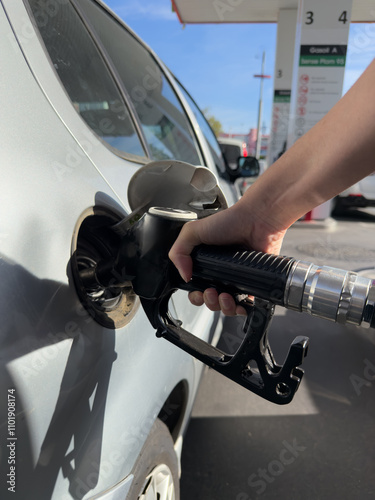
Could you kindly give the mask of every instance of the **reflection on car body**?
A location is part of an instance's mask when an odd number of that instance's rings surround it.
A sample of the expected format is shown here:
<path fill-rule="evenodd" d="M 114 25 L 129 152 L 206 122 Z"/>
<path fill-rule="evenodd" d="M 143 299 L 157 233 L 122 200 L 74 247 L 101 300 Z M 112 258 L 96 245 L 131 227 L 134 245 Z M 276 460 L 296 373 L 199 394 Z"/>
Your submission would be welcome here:
<path fill-rule="evenodd" d="M 203 367 L 167 342 L 158 340 L 130 286 L 119 296 L 106 296 L 101 289 L 91 292 L 109 326 L 96 322 L 82 305 L 72 279 L 74 261 L 81 269 L 98 264 L 101 254 L 111 252 L 104 228 L 99 237 L 96 230 L 105 221 L 117 221 L 131 213 L 126 193 L 130 180 L 140 167 L 155 159 L 173 159 L 207 167 L 219 177 L 229 204 L 236 200 L 236 188 L 228 178 L 219 147 L 210 132 L 191 99 L 155 54 L 99 0 L 0 0 L 0 43 L 1 73 L 2 213 L 0 277 L 1 295 L 1 394 L 14 389 L 17 411 L 15 420 L 17 468 L 15 485 L 17 498 L 57 499 L 110 498 L 142 499 L 153 488 L 157 499 L 165 477 L 171 483 L 167 499 L 179 498 L 179 460 L 182 442 Z M 183 291 L 172 297 L 179 317 L 204 340 L 210 337 L 215 324 L 212 312 L 192 307 Z M 5 400 L 0 404 L 3 433 L 8 430 Z M 2 434 L 2 459 L 7 456 L 6 436 Z M 0 486 L 2 499 L 10 486 L 3 481 Z"/>

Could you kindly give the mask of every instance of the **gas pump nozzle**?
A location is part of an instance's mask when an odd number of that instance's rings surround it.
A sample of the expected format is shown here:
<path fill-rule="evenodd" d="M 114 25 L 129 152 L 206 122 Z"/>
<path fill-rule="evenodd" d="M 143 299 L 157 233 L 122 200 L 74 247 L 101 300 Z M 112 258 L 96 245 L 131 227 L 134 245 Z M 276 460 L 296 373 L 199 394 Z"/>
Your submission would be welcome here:
<path fill-rule="evenodd" d="M 188 284 L 184 282 L 168 257 L 168 252 L 185 222 L 196 218 L 196 213 L 180 210 L 151 207 L 128 231 L 122 242 L 116 261 L 96 269 L 96 280 L 103 286 L 113 282 L 114 274 L 130 280 L 157 335 L 163 337 L 209 366 L 251 391 L 268 400 L 278 404 L 287 404 L 292 400 L 304 373 L 300 366 L 307 353 L 309 338 L 298 336 L 291 345 L 283 366 L 276 363 L 268 341 L 268 328 L 276 305 L 343 323 L 375 326 L 374 311 L 375 291 L 371 280 L 350 272 L 327 267 L 320 267 L 291 258 L 229 247 L 198 246 L 193 252 L 193 278 Z M 204 290 L 209 287 L 214 287 L 220 292 L 226 291 L 235 296 L 251 295 L 255 297 L 254 302 L 247 299 L 241 301 L 247 312 L 242 343 L 236 354 L 227 354 L 184 329 L 180 321 L 171 316 L 168 305 L 170 297 L 176 289 L 191 290 Z"/>
<path fill-rule="evenodd" d="M 129 184 L 128 197 L 133 213 L 111 228 L 117 234 L 119 243 L 112 260 L 101 262 L 94 268 L 84 269 L 80 275 L 81 284 L 87 289 L 122 287 L 130 282 L 135 292 L 140 298 L 144 310 L 157 335 L 166 339 L 212 368 L 249 390 L 274 403 L 287 404 L 292 400 L 304 373 L 300 366 L 307 353 L 309 338 L 298 336 L 292 343 L 283 365 L 276 364 L 268 339 L 268 329 L 276 305 L 338 322 L 375 327 L 375 282 L 351 272 L 299 261 L 293 258 L 229 247 L 199 246 L 192 252 L 193 274 L 190 283 L 185 283 L 167 256 L 184 223 L 226 207 L 226 201 L 214 175 L 207 169 L 172 160 L 149 163 L 137 171 Z M 173 318 L 169 310 L 169 301 L 174 291 L 180 289 L 189 291 L 204 290 L 210 287 L 232 294 L 247 311 L 247 316 L 243 329 L 243 338 L 239 349 L 233 354 L 226 353 L 184 329 L 180 320 Z M 254 301 L 241 297 L 255 296 Z M 165 208 L 166 205 L 179 208 Z"/>

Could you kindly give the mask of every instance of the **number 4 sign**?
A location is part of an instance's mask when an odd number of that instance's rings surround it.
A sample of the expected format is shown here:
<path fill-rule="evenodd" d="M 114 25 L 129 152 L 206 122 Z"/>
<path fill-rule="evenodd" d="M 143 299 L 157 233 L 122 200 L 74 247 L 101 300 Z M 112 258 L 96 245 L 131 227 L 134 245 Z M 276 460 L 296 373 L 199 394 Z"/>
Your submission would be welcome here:
<path fill-rule="evenodd" d="M 336 0 L 331 2 L 326 0 L 301 0 L 299 6 L 296 36 L 296 41 L 291 98 L 291 115 L 289 124 L 288 143 L 288 148 L 302 135 L 320 120 L 341 97 L 344 74 L 351 13 L 352 0 Z M 302 125 L 297 119 L 301 114 L 301 107 L 302 102 L 304 108 Z"/>
<path fill-rule="evenodd" d="M 306 17 L 305 24 L 309 25 L 314 23 L 314 11 L 306 11 Z M 337 20 L 345 24 L 348 20 L 347 14 L 347 10 L 343 10 Z"/>

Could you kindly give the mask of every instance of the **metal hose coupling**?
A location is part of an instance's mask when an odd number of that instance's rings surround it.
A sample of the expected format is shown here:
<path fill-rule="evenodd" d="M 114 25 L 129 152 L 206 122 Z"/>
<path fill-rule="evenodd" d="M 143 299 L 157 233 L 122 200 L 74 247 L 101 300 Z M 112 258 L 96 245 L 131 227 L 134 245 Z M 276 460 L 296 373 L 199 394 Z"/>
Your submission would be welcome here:
<path fill-rule="evenodd" d="M 296 261 L 289 273 L 285 289 L 284 302 L 286 308 L 306 313 L 343 324 L 351 324 L 366 327 L 375 327 L 375 280 L 361 276 L 356 273 L 327 266 L 318 266 L 304 261 Z"/>

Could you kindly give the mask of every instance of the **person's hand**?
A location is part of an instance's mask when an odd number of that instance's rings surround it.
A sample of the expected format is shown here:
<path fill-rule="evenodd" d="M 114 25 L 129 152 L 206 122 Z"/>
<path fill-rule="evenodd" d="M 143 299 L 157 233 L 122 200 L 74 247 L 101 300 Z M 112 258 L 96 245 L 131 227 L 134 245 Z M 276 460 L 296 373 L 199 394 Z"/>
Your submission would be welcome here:
<path fill-rule="evenodd" d="M 169 256 L 184 280 L 188 282 L 192 276 L 192 260 L 190 255 L 194 247 L 200 244 L 223 245 L 237 244 L 252 250 L 260 251 L 275 254 L 279 253 L 286 229 L 280 229 L 273 227 L 263 220 L 253 212 L 240 200 L 237 204 L 228 209 L 206 218 L 190 222 L 184 225 L 179 236 L 170 251 Z M 215 289 L 209 288 L 203 293 L 197 291 L 189 293 L 189 298 L 192 304 L 199 306 L 205 303 L 208 308 L 213 311 L 221 310 L 225 315 L 232 316 L 238 314 L 245 314 L 244 309 L 236 304 L 232 296 L 227 293 L 218 294 Z"/>

